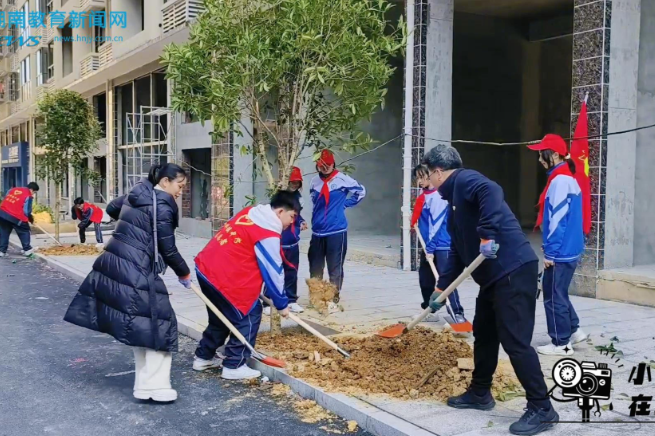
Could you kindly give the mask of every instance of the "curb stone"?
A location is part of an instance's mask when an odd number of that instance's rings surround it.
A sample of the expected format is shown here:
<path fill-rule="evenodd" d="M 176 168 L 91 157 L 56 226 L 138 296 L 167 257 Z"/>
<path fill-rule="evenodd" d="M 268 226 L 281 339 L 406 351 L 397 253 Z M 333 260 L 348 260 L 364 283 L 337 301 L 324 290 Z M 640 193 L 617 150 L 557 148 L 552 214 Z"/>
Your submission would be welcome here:
<path fill-rule="evenodd" d="M 348 395 L 333 393 L 329 393 L 293 377 L 281 370 L 267 366 L 251 358 L 249 364 L 260 371 L 272 381 L 279 382 L 289 386 L 291 390 L 303 398 L 312 400 L 329 411 L 347 420 L 354 420 L 363 429 L 377 436 L 435 436 L 435 433 L 429 432 L 408 422 L 380 409 Z M 86 276 L 54 259 L 36 252 L 35 255 L 36 259 L 63 274 L 77 281 L 83 281 Z M 183 317 L 178 316 L 178 332 L 195 340 L 199 340 L 202 336 L 201 326 Z M 10 242 L 13 247 L 20 249 L 17 244 Z"/>

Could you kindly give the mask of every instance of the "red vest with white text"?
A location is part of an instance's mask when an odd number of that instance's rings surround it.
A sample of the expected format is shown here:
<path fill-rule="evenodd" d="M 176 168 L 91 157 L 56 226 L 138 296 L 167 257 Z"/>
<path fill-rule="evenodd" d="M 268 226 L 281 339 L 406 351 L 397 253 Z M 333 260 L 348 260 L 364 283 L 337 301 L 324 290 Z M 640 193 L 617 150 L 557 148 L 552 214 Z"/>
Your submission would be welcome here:
<path fill-rule="evenodd" d="M 248 314 L 259 297 L 263 282 L 255 252 L 255 244 L 264 239 L 274 237 L 280 238 L 280 234 L 257 226 L 248 216 L 250 206 L 237 214 L 225 225 L 196 257 L 195 262 L 199 271 L 230 303 L 244 315 Z"/>
<path fill-rule="evenodd" d="M 83 205 L 82 210 L 76 208 L 77 219 L 81 221 L 89 209 L 91 209 L 92 213 L 90 219 L 91 223 L 101 223 L 104 214 L 102 210 L 96 206 L 85 202 Z"/>
<path fill-rule="evenodd" d="M 26 223 L 29 221 L 24 211 L 24 206 L 26 202 L 32 195 L 28 188 L 12 188 L 7 194 L 0 205 L 0 209 L 18 220 Z"/>

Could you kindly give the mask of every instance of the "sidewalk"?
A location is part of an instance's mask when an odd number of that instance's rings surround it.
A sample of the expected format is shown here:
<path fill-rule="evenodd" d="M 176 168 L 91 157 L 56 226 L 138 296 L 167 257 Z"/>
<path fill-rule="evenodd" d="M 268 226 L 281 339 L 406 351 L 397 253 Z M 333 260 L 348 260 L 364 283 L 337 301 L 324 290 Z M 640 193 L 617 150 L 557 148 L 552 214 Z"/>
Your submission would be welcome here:
<path fill-rule="evenodd" d="M 583 329 L 590 334 L 593 344 L 584 343 L 576 347 L 575 360 L 607 363 L 613 372 L 612 385 L 613 411 L 603 411 L 603 416 L 592 420 L 620 420 L 626 423 L 603 425 L 559 424 L 549 435 L 613 434 L 616 430 L 625 431 L 632 435 L 651 435 L 653 427 L 647 425 L 627 424 L 636 418 L 629 417 L 630 397 L 641 394 L 649 396 L 655 394 L 655 383 L 646 382 L 638 387 L 628 381 L 633 367 L 641 362 L 655 361 L 655 308 L 644 307 L 572 296 L 573 303 L 580 317 Z M 398 321 L 406 321 L 421 310 L 417 274 L 387 267 L 373 266 L 352 261 L 346 263 L 344 287 L 341 296 L 341 303 L 345 310 L 322 318 L 316 313 L 307 312 L 302 316 L 344 332 L 369 332 Z M 500 404 L 490 412 L 457 411 L 438 403 L 415 401 L 406 402 L 377 397 L 366 397 L 359 400 L 343 398 L 344 402 L 359 403 L 361 407 L 371 409 L 376 413 L 386 412 L 414 430 L 408 431 L 397 428 L 395 433 L 380 429 L 377 434 L 436 434 L 444 436 L 455 435 L 508 434 L 507 427 L 522 414 L 526 399 L 520 398 Z M 207 323 L 206 309 L 196 295 L 181 286 L 171 271 L 163 277 L 172 294 L 171 301 L 178 317 L 181 332 L 198 340 Z M 59 257 L 52 257 L 70 275 L 83 279 L 90 271 L 95 257 Z M 178 238 L 177 246 L 191 268 L 194 256 L 205 246 L 207 240 L 199 238 Z M 470 321 L 473 317 L 477 288 L 471 280 L 467 280 L 460 289 L 460 298 Z M 533 346 L 549 343 L 543 306 L 541 300 L 537 307 Z M 306 255 L 301 255 L 299 274 L 299 304 L 308 304 L 308 291 L 304 280 L 309 275 Z M 581 415 L 576 403 L 554 403 L 562 420 L 579 421 Z M 618 338 L 615 348 L 623 352 L 623 356 L 605 356 L 595 350 L 593 345 L 608 345 L 611 338 Z M 553 384 L 551 377 L 552 367 L 560 358 L 539 356 L 550 388 Z M 35 237 L 34 246 L 41 246 L 48 241 Z M 655 420 L 652 410 L 650 416 L 638 417 L 644 420 Z M 262 330 L 268 329 L 268 317 L 262 323 Z M 294 325 L 292 321 L 285 320 L 283 326 Z M 72 236 L 70 241 L 64 238 L 62 242 L 78 242 Z M 501 359 L 508 356 L 501 350 Z M 17 243 L 17 239 L 12 235 L 12 242 Z"/>

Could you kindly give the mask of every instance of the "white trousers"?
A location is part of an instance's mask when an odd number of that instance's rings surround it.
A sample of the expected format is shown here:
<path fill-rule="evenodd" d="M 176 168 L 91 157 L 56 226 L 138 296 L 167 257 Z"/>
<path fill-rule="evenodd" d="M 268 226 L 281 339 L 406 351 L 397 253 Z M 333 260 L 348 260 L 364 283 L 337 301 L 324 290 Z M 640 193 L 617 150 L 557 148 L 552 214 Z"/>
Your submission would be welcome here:
<path fill-rule="evenodd" d="M 172 360 L 172 352 L 155 351 L 147 348 L 133 347 L 135 362 L 135 379 L 134 390 L 144 390 L 171 389 L 170 376 Z"/>

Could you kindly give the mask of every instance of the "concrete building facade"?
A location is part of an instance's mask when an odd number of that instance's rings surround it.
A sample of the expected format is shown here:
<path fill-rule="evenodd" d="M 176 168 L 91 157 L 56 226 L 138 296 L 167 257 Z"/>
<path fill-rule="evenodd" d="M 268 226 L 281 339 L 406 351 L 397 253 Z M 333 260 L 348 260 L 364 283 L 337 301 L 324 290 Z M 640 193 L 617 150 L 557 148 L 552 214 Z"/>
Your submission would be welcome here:
<path fill-rule="evenodd" d="M 408 172 L 435 143 L 454 139 L 472 141 L 455 143 L 467 167 L 478 170 L 502 185 L 508 203 L 539 250 L 539 235 L 532 232 L 536 216 L 535 205 L 547 178 L 534 153 L 521 146 L 492 146 L 474 142 L 511 142 L 535 140 L 550 132 L 569 137 L 575 128 L 582 98 L 588 94 L 590 136 L 655 124 L 655 2 L 642 0 L 397 0 L 390 20 L 404 13 L 413 29 L 405 56 L 390 60 L 397 69 L 389 82 L 385 107 L 361 128 L 386 146 L 351 162 L 357 166 L 353 176 L 368 188 L 367 198 L 359 206 L 348 211 L 350 250 L 390 265 L 413 270 L 418 247 L 408 228 L 411 205 L 417 194 Z M 253 157 L 240 152 L 249 139 L 231 132 L 219 143 L 211 143 L 211 122 L 202 123 L 186 114 L 170 112 L 170 89 L 159 61 L 164 45 L 188 40 L 188 25 L 202 10 L 202 0 L 1 0 L 3 12 L 40 11 L 47 13 L 47 27 L 27 29 L 2 28 L 3 35 L 40 36 L 37 46 L 0 47 L 0 143 L 2 147 L 0 191 L 35 178 L 40 152 L 35 133 L 38 123 L 34 116 L 38 97 L 51 88 L 67 88 L 81 93 L 93 103 L 106 134 L 88 165 L 103 176 L 95 187 L 71 174 L 63 192 L 68 200 L 80 195 L 102 204 L 127 191 L 155 160 L 177 161 L 190 169 L 190 181 L 180 203 L 182 233 L 208 238 L 226 218 L 252 198 L 265 199 L 265 183 L 257 174 Z M 655 230 L 649 223 L 655 212 L 652 199 L 655 128 L 590 140 L 589 164 L 592 183 L 593 228 L 576 277 L 576 294 L 655 304 Z M 88 15 L 103 12 L 125 13 L 126 22 L 103 29 L 70 26 L 71 12 Z M 304 196 L 308 204 L 308 183 L 315 169 L 309 152 L 297 162 L 306 176 Z M 53 29 L 54 11 L 64 12 L 67 25 Z M 39 201 L 48 203 L 55 193 L 52 186 L 39 194 Z M 104 37 L 88 44 L 76 38 Z M 345 153 L 338 153 L 337 163 L 351 157 Z M 248 128 L 248 116 L 239 121 Z M 312 217 L 308 206 L 302 215 Z"/>

